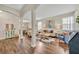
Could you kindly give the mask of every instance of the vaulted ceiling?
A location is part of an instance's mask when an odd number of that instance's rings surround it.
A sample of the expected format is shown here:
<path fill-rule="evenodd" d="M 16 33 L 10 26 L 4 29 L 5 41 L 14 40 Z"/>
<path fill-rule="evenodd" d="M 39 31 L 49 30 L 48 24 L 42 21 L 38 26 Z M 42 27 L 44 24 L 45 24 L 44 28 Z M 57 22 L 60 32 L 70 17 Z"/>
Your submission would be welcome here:
<path fill-rule="evenodd" d="M 16 9 L 16 10 L 20 11 L 24 5 L 25 4 L 5 4 L 5 6 Z"/>
<path fill-rule="evenodd" d="M 33 9 L 35 9 L 39 6 L 38 5 L 32 4 L 1 4 L 0 6 L 0 10 L 11 13 L 18 16 L 24 16 L 25 13 Z"/>
<path fill-rule="evenodd" d="M 39 19 L 46 18 L 44 17 L 54 16 L 66 13 L 75 11 L 76 10 L 76 6 L 78 5 L 72 4 L 63 4 L 65 5 L 61 4 L 39 4 L 41 5 L 37 4 L 0 4 L 0 10 L 7 12 L 16 16 L 21 16 L 25 18 L 23 19 L 31 19 L 31 11 L 32 9 L 36 9 L 36 18 Z"/>
<path fill-rule="evenodd" d="M 41 5 L 37 8 L 36 12 L 38 19 L 41 18 L 42 18 L 48 17 L 53 16 L 51 17 L 59 15 L 66 13 L 72 12 L 76 10 L 76 6 L 78 5 L 72 4 L 43 4 L 45 5 Z"/>
<path fill-rule="evenodd" d="M 76 4 L 40 4 L 38 8 L 36 10 L 36 18 L 37 20 L 42 19 L 47 17 L 51 17 L 59 15 L 66 13 L 72 12 L 76 10 L 77 6 Z M 30 11 L 28 12 L 24 15 L 24 19 L 25 18 L 31 19 L 31 12 Z"/>

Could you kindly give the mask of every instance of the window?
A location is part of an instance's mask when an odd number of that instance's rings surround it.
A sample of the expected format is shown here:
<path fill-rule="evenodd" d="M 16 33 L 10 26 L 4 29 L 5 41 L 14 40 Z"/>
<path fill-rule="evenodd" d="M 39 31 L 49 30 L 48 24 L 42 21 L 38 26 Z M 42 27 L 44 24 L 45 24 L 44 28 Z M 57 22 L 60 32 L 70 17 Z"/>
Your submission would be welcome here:
<path fill-rule="evenodd" d="M 63 23 L 62 29 L 65 30 L 69 30 L 70 31 L 74 29 L 73 26 L 74 28 L 74 16 L 67 16 L 69 17 L 64 17 L 62 20 L 62 25 Z"/>
<path fill-rule="evenodd" d="M 38 30 L 41 30 L 42 28 L 42 22 L 40 22 L 42 21 L 38 22 Z"/>

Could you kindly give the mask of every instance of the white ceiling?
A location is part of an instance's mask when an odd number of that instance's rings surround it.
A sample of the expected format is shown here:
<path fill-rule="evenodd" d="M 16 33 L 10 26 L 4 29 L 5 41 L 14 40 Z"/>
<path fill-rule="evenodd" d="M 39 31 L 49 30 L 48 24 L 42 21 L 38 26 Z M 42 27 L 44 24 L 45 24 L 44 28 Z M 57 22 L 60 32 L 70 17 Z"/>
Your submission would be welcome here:
<path fill-rule="evenodd" d="M 12 23 L 13 20 L 15 22 L 18 21 L 18 17 L 16 17 L 16 16 L 6 12 L 0 12 L 0 22 L 3 23 Z"/>
<path fill-rule="evenodd" d="M 13 8 L 20 11 L 22 8 L 24 4 L 3 4 L 8 7 Z"/>
<path fill-rule="evenodd" d="M 36 19 L 40 19 L 45 18 L 50 16 L 54 16 L 66 13 L 71 12 L 77 9 L 76 8 L 77 5 L 73 4 L 63 4 L 65 5 L 61 4 L 41 4 L 41 5 L 37 7 L 36 12 Z M 19 11 L 23 8 L 24 4 L 4 4 L 5 6 L 15 9 Z M 24 19 L 31 19 L 31 14 L 29 10 L 26 14 L 25 12 Z M 27 8 L 26 6 L 25 8 Z"/>
<path fill-rule="evenodd" d="M 49 17 L 51 17 L 59 15 L 66 13 L 72 12 L 76 10 L 76 6 L 78 5 L 72 4 L 41 4 L 36 10 L 36 18 L 37 20 Z M 24 16 L 24 18 L 29 19 L 31 19 L 31 12 L 27 12 Z"/>
<path fill-rule="evenodd" d="M 26 13 L 23 18 L 29 20 L 31 20 L 31 11 L 30 11 Z"/>
<path fill-rule="evenodd" d="M 37 7 L 37 5 L 32 5 L 32 4 L 30 4 L 28 5 L 28 4 L 0 4 L 0 10 L 2 10 L 3 12 L 0 12 L 0 19 L 11 19 L 11 20 L 14 20 L 15 19 L 15 21 L 17 16 L 16 15 L 17 15 L 17 13 L 19 13 L 20 11 L 24 11 L 24 13 L 26 13 L 26 14 L 25 14 L 26 16 L 25 16 L 26 19 L 27 17 L 31 18 L 30 16 L 31 16 L 31 14 L 30 15 L 28 15 L 29 14 L 29 12 L 27 12 L 27 9 L 28 9 L 28 11 L 31 11 L 29 10 L 30 8 L 33 8 L 33 7 L 36 8 Z M 25 10 L 22 10 L 25 9 Z M 30 6 L 28 7 L 28 6 Z M 14 14 L 14 13 L 16 13 Z M 35 7 L 34 7 L 35 6 Z M 29 9 L 28 8 L 29 8 Z M 17 11 L 16 10 L 17 10 Z M 15 11 L 16 11 L 16 12 Z M 27 12 L 27 13 L 26 12 Z M 15 15 L 16 14 L 16 15 Z M 16 17 L 15 16 L 16 16 Z"/>
<path fill-rule="evenodd" d="M 73 4 L 63 4 L 65 5 L 61 4 L 44 4 L 43 6 L 43 4 L 39 6 L 36 11 L 37 18 L 39 19 L 51 16 L 54 16 L 66 13 L 74 11 L 76 9 L 76 5 L 75 4 L 71 5 Z"/>

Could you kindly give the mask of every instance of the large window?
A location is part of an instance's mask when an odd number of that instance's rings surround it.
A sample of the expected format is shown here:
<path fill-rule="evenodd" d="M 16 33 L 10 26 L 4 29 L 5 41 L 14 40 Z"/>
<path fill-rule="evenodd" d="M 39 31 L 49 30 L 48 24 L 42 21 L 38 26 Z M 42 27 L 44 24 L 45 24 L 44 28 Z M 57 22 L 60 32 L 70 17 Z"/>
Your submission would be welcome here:
<path fill-rule="evenodd" d="M 38 23 L 38 30 L 41 30 L 42 28 L 42 22 L 40 20 Z"/>
<path fill-rule="evenodd" d="M 69 17 L 64 17 L 62 20 L 62 24 L 63 24 L 62 28 L 63 30 L 67 30 L 71 31 L 74 30 L 74 16 L 67 16 Z"/>

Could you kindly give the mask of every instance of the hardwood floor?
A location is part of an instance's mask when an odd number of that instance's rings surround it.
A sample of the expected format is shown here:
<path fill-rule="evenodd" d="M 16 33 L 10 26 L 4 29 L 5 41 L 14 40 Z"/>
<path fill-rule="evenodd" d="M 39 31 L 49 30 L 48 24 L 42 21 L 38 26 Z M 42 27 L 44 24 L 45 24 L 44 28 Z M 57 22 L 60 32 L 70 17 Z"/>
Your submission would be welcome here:
<path fill-rule="evenodd" d="M 60 42 L 59 46 L 51 44 L 41 43 L 43 42 L 38 42 L 37 46 L 34 52 L 36 54 L 67 54 L 68 52 L 68 46 L 63 43 L 61 44 Z"/>
<path fill-rule="evenodd" d="M 40 41 L 37 42 L 37 44 L 36 48 L 32 48 L 31 45 L 31 40 L 30 40 L 26 38 L 25 37 L 24 43 L 20 42 L 22 43 L 19 43 L 18 39 L 19 41 L 18 37 L 16 38 L 8 39 L 4 40 L 0 40 L 0 53 L 3 54 L 62 54 L 66 53 L 66 50 L 68 50 L 68 46 L 65 44 L 61 42 L 60 42 L 58 46 L 56 42 L 50 44 L 44 43 Z"/>
<path fill-rule="evenodd" d="M 22 48 L 21 44 L 23 43 L 19 44 L 18 38 L 14 38 L 12 39 L 1 40 L 0 43 L 0 53 L 3 54 L 22 54 L 27 53 L 25 54 L 32 53 L 31 45 L 30 44 L 30 40 L 25 40 L 25 44 Z"/>

